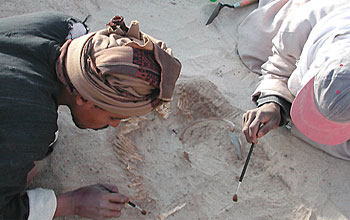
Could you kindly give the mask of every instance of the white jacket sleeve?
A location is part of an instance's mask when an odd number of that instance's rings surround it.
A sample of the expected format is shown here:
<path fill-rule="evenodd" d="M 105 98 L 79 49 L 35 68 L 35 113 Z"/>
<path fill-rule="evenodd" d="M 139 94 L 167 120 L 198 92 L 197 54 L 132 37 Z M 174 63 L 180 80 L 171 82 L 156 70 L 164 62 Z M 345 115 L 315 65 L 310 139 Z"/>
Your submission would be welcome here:
<path fill-rule="evenodd" d="M 47 189 L 38 188 L 33 190 L 28 190 L 27 193 L 29 200 L 29 215 L 28 220 L 49 220 L 53 219 L 57 206 L 57 202 L 55 194 L 53 190 Z"/>
<path fill-rule="evenodd" d="M 327 1 L 315 1 L 315 0 L 304 4 L 290 13 L 284 20 L 279 30 L 273 39 L 272 54 L 262 66 L 262 76 L 257 88 L 253 94 L 252 98 L 255 102 L 258 98 L 270 95 L 276 95 L 281 97 L 292 103 L 295 98 L 289 90 L 287 83 L 290 76 L 295 69 L 305 43 L 312 29 L 319 20 L 340 4 Z"/>

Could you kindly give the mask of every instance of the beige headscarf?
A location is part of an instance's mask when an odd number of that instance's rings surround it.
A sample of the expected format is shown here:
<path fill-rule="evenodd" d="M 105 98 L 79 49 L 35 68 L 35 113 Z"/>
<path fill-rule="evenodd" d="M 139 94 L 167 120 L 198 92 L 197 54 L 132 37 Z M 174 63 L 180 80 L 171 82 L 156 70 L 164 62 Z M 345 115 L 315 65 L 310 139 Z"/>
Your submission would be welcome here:
<path fill-rule="evenodd" d="M 143 115 L 151 111 L 158 106 L 164 101 L 170 101 L 172 97 L 175 85 L 180 73 L 181 67 L 181 63 L 175 58 L 172 55 L 171 49 L 167 48 L 164 42 L 155 39 L 139 31 L 139 26 L 137 21 L 133 21 L 128 29 L 125 25 L 121 16 L 115 16 L 105 29 L 85 35 L 67 43 L 63 48 L 67 48 L 65 61 L 66 69 L 66 74 L 69 78 L 66 83 L 72 85 L 82 97 L 90 101 L 101 108 L 110 112 L 125 116 L 138 116 Z"/>

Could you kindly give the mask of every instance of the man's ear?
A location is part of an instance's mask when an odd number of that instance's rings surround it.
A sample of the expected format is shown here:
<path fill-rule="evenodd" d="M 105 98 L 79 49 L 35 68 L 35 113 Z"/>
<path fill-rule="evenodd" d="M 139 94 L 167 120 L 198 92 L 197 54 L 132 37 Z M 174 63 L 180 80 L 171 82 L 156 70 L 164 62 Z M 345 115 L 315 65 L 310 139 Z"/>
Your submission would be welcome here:
<path fill-rule="evenodd" d="M 75 101 L 78 106 L 87 105 L 87 106 L 89 105 L 93 106 L 93 104 L 87 100 L 83 98 L 83 97 L 78 94 L 78 95 L 75 96 Z"/>

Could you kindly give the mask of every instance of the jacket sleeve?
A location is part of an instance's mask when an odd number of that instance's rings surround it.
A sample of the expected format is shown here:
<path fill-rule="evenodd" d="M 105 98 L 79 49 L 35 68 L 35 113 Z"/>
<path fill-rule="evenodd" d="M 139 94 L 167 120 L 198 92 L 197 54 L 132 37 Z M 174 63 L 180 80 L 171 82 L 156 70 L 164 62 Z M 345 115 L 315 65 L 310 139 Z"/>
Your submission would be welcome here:
<path fill-rule="evenodd" d="M 303 49 L 303 47 L 312 29 L 317 22 L 336 6 L 326 2 L 322 3 L 318 1 L 311 1 L 292 11 L 284 20 L 279 30 L 273 39 L 272 54 L 264 64 L 262 65 L 261 70 L 262 73 L 261 80 L 252 96 L 252 100 L 255 102 L 260 98 L 271 95 L 279 96 L 292 103 L 295 97 L 289 90 L 287 83 L 290 76 L 295 69 L 299 58 Z"/>
<path fill-rule="evenodd" d="M 27 172 L 34 166 L 33 163 L 27 162 L 26 163 L 27 159 L 21 156 L 20 152 L 12 152 L 8 150 L 1 152 L 0 161 L 0 173 L 1 177 L 0 184 L 0 219 L 27 219 L 29 215 L 29 201 L 27 193 L 25 191 Z M 2 151 L 5 143 L 1 141 Z M 21 160 L 15 158 L 20 156 Z"/>
<path fill-rule="evenodd" d="M 32 158 L 33 153 L 28 154 L 21 152 L 14 152 L 6 151 L 0 158 L 1 159 L 0 170 L 1 179 L 0 184 L 0 219 L 16 219 L 20 220 L 24 219 L 33 220 L 47 220 L 53 218 L 56 208 L 57 203 L 55 194 L 52 190 L 44 189 L 37 189 L 25 191 L 27 174 L 32 167 L 33 167 Z"/>
<path fill-rule="evenodd" d="M 36 201 L 41 202 L 39 199 L 33 200 L 26 190 L 27 177 L 29 172 L 34 166 L 34 162 L 43 159 L 48 151 L 48 146 L 55 138 L 54 134 L 57 129 L 56 122 L 57 118 L 54 112 L 48 112 L 44 110 L 40 106 L 27 104 L 17 105 L 18 107 L 9 104 L 7 108 L 2 110 L 0 116 L 2 123 L 0 127 L 0 215 L 0 219 L 16 219 L 20 220 L 28 219 L 32 213 L 30 213 Z M 30 117 L 27 116 L 28 112 L 32 112 Z M 3 101 L 3 105 L 8 104 Z M 31 195 L 38 195 L 38 193 L 34 194 Z"/>
<path fill-rule="evenodd" d="M 32 100 L 32 97 L 43 95 L 41 90 L 29 86 L 21 81 L 16 82 L 15 87 L 11 86 L 14 80 L 11 80 L 8 86 L 1 85 L 0 94 L 0 219 L 15 219 L 22 220 L 33 219 L 37 220 L 42 219 L 52 219 L 54 213 L 56 208 L 56 198 L 54 192 L 48 189 L 42 189 L 26 190 L 26 181 L 28 172 L 34 167 L 34 162 L 44 158 L 48 150 L 49 144 L 54 140 L 57 127 L 57 110 L 55 107 L 54 100 L 46 99 L 46 92 L 42 99 Z M 18 34 L 14 37 L 31 36 L 29 42 L 43 40 L 43 47 L 49 46 L 44 52 L 48 51 L 49 59 L 45 59 L 45 56 L 41 56 L 39 61 L 45 63 L 49 62 L 47 66 L 53 66 L 54 59 L 51 57 L 56 54 L 50 51 L 56 51 L 56 47 L 64 43 L 67 37 L 75 37 L 84 32 L 85 28 L 78 24 L 80 21 L 68 15 L 52 12 L 44 12 L 25 15 L 15 17 L 1 18 L 0 23 L 1 31 L 6 31 L 12 33 L 15 27 Z M 1 75 L 5 80 L 7 75 L 15 75 L 18 73 L 13 71 L 28 70 L 24 68 L 12 69 L 1 68 Z M 16 58 L 6 57 L 11 62 L 17 62 Z M 45 43 L 50 41 L 50 45 Z M 16 89 L 21 87 L 25 89 Z"/>

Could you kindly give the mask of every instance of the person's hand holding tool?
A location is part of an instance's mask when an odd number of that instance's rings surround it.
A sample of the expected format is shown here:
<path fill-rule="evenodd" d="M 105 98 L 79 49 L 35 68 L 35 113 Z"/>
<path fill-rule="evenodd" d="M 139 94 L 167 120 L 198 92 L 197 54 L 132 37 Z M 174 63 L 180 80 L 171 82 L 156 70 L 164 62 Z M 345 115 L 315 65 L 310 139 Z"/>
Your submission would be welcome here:
<path fill-rule="evenodd" d="M 125 205 L 129 200 L 129 198 L 119 193 L 117 186 L 108 184 L 98 184 L 94 185 L 83 187 L 76 190 L 65 193 L 57 196 L 57 207 L 55 217 L 59 216 L 72 215 L 79 215 L 79 216 L 97 220 L 102 219 L 117 218 L 121 216 L 121 212 Z"/>
<path fill-rule="evenodd" d="M 280 107 L 278 104 L 270 102 L 272 103 L 267 103 L 255 109 L 247 111 L 243 116 L 242 121 L 242 131 L 244 134 L 248 143 L 253 143 L 257 144 L 259 138 L 260 138 L 266 134 L 271 130 L 277 128 L 279 124 L 281 119 L 280 111 Z M 259 128 L 260 125 L 260 130 Z"/>

